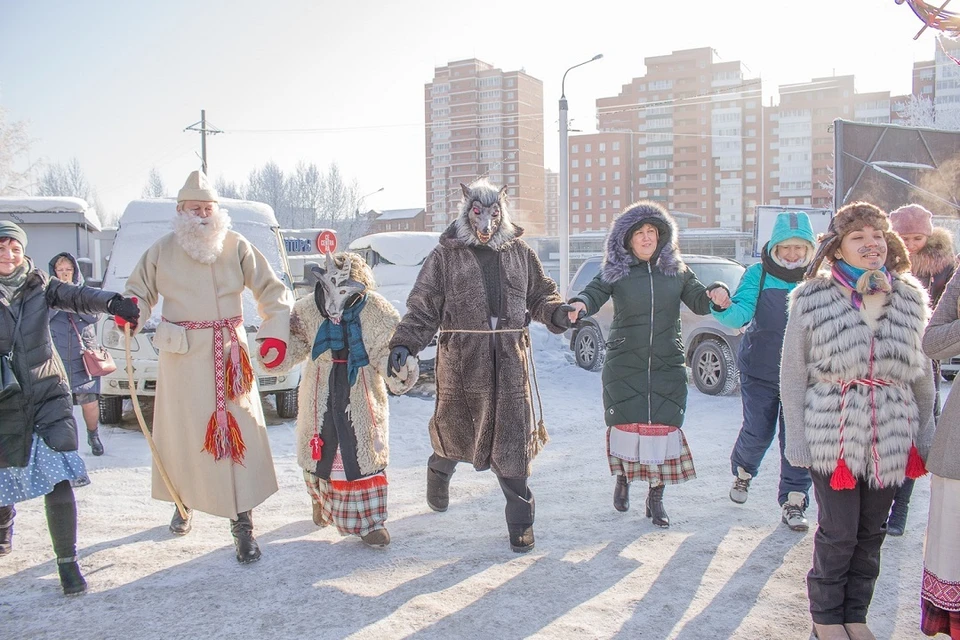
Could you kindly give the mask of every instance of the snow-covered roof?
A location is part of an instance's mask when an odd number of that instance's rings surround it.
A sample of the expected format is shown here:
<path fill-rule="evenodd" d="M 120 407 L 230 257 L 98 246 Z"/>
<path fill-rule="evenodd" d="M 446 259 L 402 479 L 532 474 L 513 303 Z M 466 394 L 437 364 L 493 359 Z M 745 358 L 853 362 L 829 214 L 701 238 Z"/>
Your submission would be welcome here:
<path fill-rule="evenodd" d="M 440 232 L 409 232 L 399 231 L 372 234 L 356 239 L 350 243 L 349 249 L 354 250 L 369 248 L 378 253 L 384 258 L 395 265 L 419 265 L 439 242 Z"/>
<path fill-rule="evenodd" d="M 133 223 L 166 222 L 173 219 L 176 214 L 176 198 L 150 198 L 130 201 L 119 221 L 120 227 Z M 271 207 L 263 203 L 251 201 L 221 198 L 219 202 L 220 207 L 228 211 L 231 219 L 237 221 L 242 220 L 247 223 L 258 223 L 273 227 L 279 227 L 278 222 Z"/>
<path fill-rule="evenodd" d="M 414 218 L 421 213 L 424 212 L 424 207 L 418 208 L 385 210 L 381 211 L 375 210 L 377 214 L 376 219 L 378 221 L 401 220 Z"/>
<path fill-rule="evenodd" d="M 34 213 L 47 214 L 66 213 L 81 214 L 87 224 L 100 230 L 101 222 L 95 210 L 89 206 L 84 199 L 72 197 L 52 197 L 38 196 L 36 197 L 0 197 L 0 213 L 10 213 L 27 214 Z"/>

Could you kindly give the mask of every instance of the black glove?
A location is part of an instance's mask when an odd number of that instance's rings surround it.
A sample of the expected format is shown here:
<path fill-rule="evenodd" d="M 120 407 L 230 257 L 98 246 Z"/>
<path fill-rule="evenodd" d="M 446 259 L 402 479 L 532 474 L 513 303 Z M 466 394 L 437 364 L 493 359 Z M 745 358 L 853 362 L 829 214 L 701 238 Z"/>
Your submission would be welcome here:
<path fill-rule="evenodd" d="M 571 328 L 575 323 L 571 323 L 568 316 L 568 313 L 573 311 L 576 309 L 571 305 L 567 304 L 563 304 L 556 308 L 552 314 L 551 320 L 553 324 L 565 329 Z"/>
<path fill-rule="evenodd" d="M 407 359 L 411 354 L 410 350 L 404 346 L 396 346 L 391 351 L 389 358 L 388 372 L 392 375 L 397 376 L 402 368 L 405 366 Z"/>
<path fill-rule="evenodd" d="M 130 298 L 125 298 L 118 294 L 110 299 L 107 304 L 107 309 L 110 314 L 121 318 L 133 327 L 137 326 L 139 319 L 139 308 L 136 302 Z"/>

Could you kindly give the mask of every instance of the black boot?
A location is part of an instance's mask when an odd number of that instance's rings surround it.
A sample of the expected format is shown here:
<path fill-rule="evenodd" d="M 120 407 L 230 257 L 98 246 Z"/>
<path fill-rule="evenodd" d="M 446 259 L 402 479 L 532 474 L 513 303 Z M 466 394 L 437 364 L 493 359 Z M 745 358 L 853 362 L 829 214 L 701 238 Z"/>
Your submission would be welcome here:
<path fill-rule="evenodd" d="M 887 535 L 898 537 L 904 535 L 910 500 L 915 482 L 913 479 L 906 479 L 897 490 L 887 522 Z"/>
<path fill-rule="evenodd" d="M 0 506 L 0 556 L 9 554 L 12 550 L 13 527 L 14 519 L 16 512 L 13 504 L 6 506 Z"/>
<path fill-rule="evenodd" d="M 87 584 L 81 573 L 76 556 L 57 559 L 58 571 L 63 591 L 65 595 L 76 595 L 86 592 Z"/>
<path fill-rule="evenodd" d="M 100 456 L 104 454 L 104 448 L 99 436 L 98 429 L 94 429 L 93 431 L 87 431 L 87 438 L 88 444 L 91 448 L 91 451 L 94 456 Z"/>
<path fill-rule="evenodd" d="M 508 529 L 511 548 L 514 552 L 521 553 L 525 553 L 531 551 L 535 545 L 534 533 L 532 525 L 520 525 L 508 524 Z"/>
<path fill-rule="evenodd" d="M 445 512 L 449 504 L 449 491 L 450 475 L 436 471 L 428 467 L 427 472 L 427 490 L 426 495 L 428 506 L 433 510 L 439 512 Z"/>
<path fill-rule="evenodd" d="M 665 485 L 661 484 L 657 486 L 651 486 L 646 501 L 646 517 L 651 518 L 654 525 L 665 528 L 669 526 L 669 519 L 662 502 Z"/>
<path fill-rule="evenodd" d="M 234 538 L 235 543 L 237 560 L 242 564 L 248 564 L 259 560 L 261 556 L 261 551 L 253 535 L 252 510 L 238 514 L 237 519 L 231 521 L 231 532 Z"/>
<path fill-rule="evenodd" d="M 624 475 L 618 475 L 617 478 L 614 493 L 614 506 L 617 511 L 624 512 L 629 511 L 629 483 Z"/>
<path fill-rule="evenodd" d="M 185 519 L 181 516 L 179 509 L 175 507 L 175 511 L 170 523 L 169 528 L 170 532 L 175 535 L 182 536 L 188 534 L 192 528 L 192 517 L 193 513 L 192 509 L 185 507 L 185 509 L 187 516 Z"/>

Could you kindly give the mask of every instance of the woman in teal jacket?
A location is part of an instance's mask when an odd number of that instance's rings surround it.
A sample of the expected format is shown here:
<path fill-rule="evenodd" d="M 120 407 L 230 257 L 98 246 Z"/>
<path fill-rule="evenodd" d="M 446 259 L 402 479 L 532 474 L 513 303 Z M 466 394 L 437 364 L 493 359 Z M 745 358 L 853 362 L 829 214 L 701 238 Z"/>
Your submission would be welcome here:
<path fill-rule="evenodd" d="M 808 523 L 804 515 L 811 483 L 809 470 L 792 466 L 783 455 L 784 443 L 784 421 L 781 408 L 779 384 L 781 350 L 787 319 L 787 296 L 802 279 L 815 251 L 815 240 L 807 213 L 802 212 L 784 212 L 777 215 L 770 240 L 762 248 L 761 262 L 751 265 L 744 274 L 729 306 L 722 311 L 712 310 L 714 317 L 726 326 L 737 328 L 749 324 L 740 345 L 737 358 L 740 371 L 743 423 L 731 455 L 731 467 L 735 480 L 728 496 L 736 503 L 746 502 L 751 479 L 756 476 L 763 458 L 777 432 L 778 422 L 781 458 L 778 502 L 781 506 L 782 522 L 794 531 L 807 531 Z"/>

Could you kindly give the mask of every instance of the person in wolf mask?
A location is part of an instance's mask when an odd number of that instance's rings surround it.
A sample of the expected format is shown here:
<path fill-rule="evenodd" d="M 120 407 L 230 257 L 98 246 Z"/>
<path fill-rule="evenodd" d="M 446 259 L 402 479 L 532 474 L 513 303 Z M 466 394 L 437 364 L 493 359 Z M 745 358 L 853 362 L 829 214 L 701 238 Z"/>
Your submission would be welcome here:
<path fill-rule="evenodd" d="M 314 295 L 301 298 L 295 305 L 290 320 L 290 341 L 281 372 L 306 359 L 301 375 L 296 433 L 297 456 L 313 506 L 313 520 L 319 527 L 334 524 L 341 535 L 357 535 L 370 547 L 382 548 L 391 542 L 387 526 L 387 479 L 385 470 L 389 460 L 387 390 L 399 396 L 409 390 L 420 376 L 416 358 L 409 357 L 399 376 L 388 376 L 389 341 L 400 320 L 399 312 L 382 296 L 374 291 L 374 275 L 358 254 L 350 253 L 326 254 L 324 268 L 313 267 L 317 279 Z"/>
<path fill-rule="evenodd" d="M 791 292 L 780 370 L 780 388 L 786 432 L 785 455 L 792 466 L 809 468 L 818 507 L 818 527 L 814 538 L 813 565 L 806 578 L 815 636 L 821 639 L 874 639 L 866 621 L 880 567 L 880 551 L 886 532 L 886 521 L 897 487 L 906 479 L 925 475 L 924 460 L 932 442 L 934 389 L 930 361 L 920 346 L 930 313 L 926 291 L 908 271 L 910 264 L 904 242 L 892 231 L 887 213 L 867 202 L 854 202 L 837 210 L 802 283 Z M 830 269 L 819 270 L 825 260 Z"/>
<path fill-rule="evenodd" d="M 458 462 L 470 462 L 476 470 L 494 470 L 507 501 L 505 512 L 511 549 L 524 553 L 534 548 L 534 496 L 528 485 L 532 462 L 546 439 L 546 430 L 535 422 L 527 353 L 529 338 L 525 328 L 531 319 L 543 323 L 552 333 L 561 333 L 570 326 L 565 305 L 553 280 L 545 276 L 536 254 L 520 237 L 524 231 L 510 221 L 506 192 L 482 178 L 468 186 L 461 184 L 463 197 L 458 218 L 442 233 L 438 245 L 426 259 L 407 301 L 407 311 L 391 340 L 390 368 L 399 372 L 409 357 L 421 351 L 440 329 L 436 362 L 436 408 L 429 427 L 434 452 L 427 464 L 427 504 L 438 513 L 448 509 L 450 480 Z"/>
<path fill-rule="evenodd" d="M 910 271 L 921 283 L 929 294 L 931 309 L 936 307 L 956 268 L 956 259 L 951 234 L 947 229 L 932 226 L 932 213 L 919 204 L 908 204 L 889 213 L 893 229 L 903 240 L 910 257 Z M 887 536 L 902 536 L 905 530 L 914 481 L 907 478 L 896 493 L 887 524 Z M 939 360 L 933 360 L 935 390 L 934 415 L 936 421 L 940 414 L 940 371 Z"/>
<path fill-rule="evenodd" d="M 264 255 L 239 233 L 231 230 L 227 211 L 219 207 L 217 194 L 201 171 L 193 171 L 180 191 L 172 232 L 160 238 L 145 252 L 127 280 L 125 295 L 138 298 L 140 318 L 147 320 L 162 296 L 162 316 L 152 343 L 160 354 L 152 435 L 166 472 L 189 512 L 184 519 L 176 509 L 169 529 L 177 536 L 190 532 L 193 509 L 230 519 L 238 561 L 245 564 L 259 560 L 261 552 L 253 534 L 252 510 L 278 489 L 256 378 L 250 362 L 242 312 L 242 290 L 250 288 L 262 320 L 257 336 L 265 366 L 271 368 L 283 361 L 288 339 L 292 295 L 274 272 Z M 152 482 L 154 499 L 173 501 L 155 465 Z"/>

